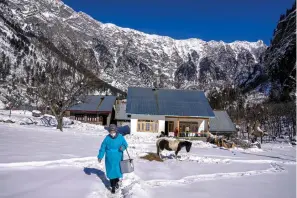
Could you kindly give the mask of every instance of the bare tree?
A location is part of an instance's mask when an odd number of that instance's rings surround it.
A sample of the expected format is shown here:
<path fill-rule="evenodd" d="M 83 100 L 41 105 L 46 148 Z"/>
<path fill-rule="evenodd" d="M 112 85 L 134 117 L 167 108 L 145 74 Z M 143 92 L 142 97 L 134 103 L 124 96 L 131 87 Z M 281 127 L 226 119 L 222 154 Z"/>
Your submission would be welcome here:
<path fill-rule="evenodd" d="M 9 117 L 11 117 L 11 112 L 13 108 L 15 108 L 19 107 L 24 104 L 25 104 L 26 100 L 23 96 L 22 90 L 17 88 L 13 86 L 5 85 L 3 86 L 2 84 L 0 91 L 1 100 L 5 103 L 7 108 L 10 110 Z M 2 88 L 5 87 L 5 89 Z"/>
<path fill-rule="evenodd" d="M 34 82 L 35 86 L 29 87 L 27 93 L 32 96 L 38 96 L 43 104 L 45 104 L 49 106 L 51 110 L 57 121 L 57 129 L 63 131 L 63 117 L 67 109 L 72 106 L 76 104 L 84 98 L 88 93 L 92 87 L 92 84 L 87 77 L 65 63 L 57 60 L 52 60 L 45 68 L 45 73 L 34 78 Z"/>

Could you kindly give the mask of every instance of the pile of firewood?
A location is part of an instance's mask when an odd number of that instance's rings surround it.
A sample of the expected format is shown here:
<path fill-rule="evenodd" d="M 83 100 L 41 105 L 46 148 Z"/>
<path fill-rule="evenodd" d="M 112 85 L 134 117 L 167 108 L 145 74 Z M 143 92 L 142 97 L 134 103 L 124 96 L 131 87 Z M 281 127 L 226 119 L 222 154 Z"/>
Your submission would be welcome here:
<path fill-rule="evenodd" d="M 231 148 L 237 147 L 235 146 L 237 145 L 233 142 L 224 138 L 225 137 L 219 136 L 215 136 L 210 133 L 210 135 L 208 136 L 206 141 L 212 144 L 214 144 L 218 146 L 218 147 Z"/>
<path fill-rule="evenodd" d="M 242 140 L 238 138 L 232 138 L 231 140 L 227 140 L 225 137 L 221 136 L 217 136 L 210 133 L 208 133 L 207 139 L 206 141 L 212 144 L 214 144 L 218 146 L 219 147 L 223 147 L 228 149 L 231 148 L 238 147 L 246 149 L 247 148 L 251 148 L 255 146 L 256 146 L 259 148 L 261 148 L 261 144 L 258 142 L 251 143 L 251 142 L 246 140 Z"/>

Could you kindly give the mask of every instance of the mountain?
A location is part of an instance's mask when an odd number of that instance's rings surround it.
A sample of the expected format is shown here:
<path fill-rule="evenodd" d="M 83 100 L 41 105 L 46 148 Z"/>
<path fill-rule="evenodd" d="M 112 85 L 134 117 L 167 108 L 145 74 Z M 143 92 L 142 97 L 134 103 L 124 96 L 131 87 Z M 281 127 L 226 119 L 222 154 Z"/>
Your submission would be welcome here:
<path fill-rule="evenodd" d="M 260 56 L 259 66 L 254 67 L 254 70 L 244 83 L 239 86 L 242 87 L 242 93 L 246 93 L 244 92 L 257 89 L 264 89 L 268 92 L 269 96 L 269 100 L 273 102 L 286 102 L 290 101 L 295 100 L 296 88 L 296 3 L 294 3 L 291 9 L 287 9 L 286 13 L 281 15 L 277 26 L 274 30 L 270 45 L 264 53 Z"/>
<path fill-rule="evenodd" d="M 232 43 L 225 43 L 221 41 L 211 41 L 207 42 L 200 39 L 175 40 L 169 37 L 147 34 L 127 28 L 122 28 L 112 24 L 105 24 L 98 22 L 83 12 L 76 12 L 61 1 L 51 0 L 0 0 L 1 11 L 0 30 L 0 49 L 2 64 L 1 69 L 1 80 L 8 81 L 17 78 L 21 81 L 28 81 L 42 69 L 44 64 L 48 63 L 48 47 L 48 43 L 68 57 L 84 63 L 84 69 L 114 87 L 126 91 L 128 86 L 152 86 L 156 78 L 160 79 L 158 86 L 172 88 L 190 88 L 208 90 L 214 87 L 222 88 L 227 85 L 239 86 L 244 84 L 255 72 L 262 73 L 264 69 L 260 63 L 260 57 L 268 47 L 261 41 L 254 42 L 236 41 Z M 46 39 L 48 42 L 41 41 Z"/>
<path fill-rule="evenodd" d="M 19 26 L 27 34 L 32 34 L 48 39 L 60 50 L 69 52 L 75 57 L 85 57 L 87 68 L 103 80 L 120 89 L 126 90 L 128 86 L 152 86 L 156 76 L 160 76 L 160 86 L 172 88 L 182 88 L 192 84 L 204 89 L 225 84 L 239 84 L 247 78 L 259 61 L 261 54 L 265 51 L 267 46 L 261 41 L 255 42 L 238 41 L 231 43 L 212 41 L 208 42 L 198 39 L 177 40 L 167 37 L 147 34 L 127 28 L 121 28 L 111 24 L 104 24 L 99 22 L 82 12 L 76 12 L 66 5 L 55 0 L 41 0 L 37 1 L 31 0 L 24 1 L 18 0 L 1 0 L 1 15 L 8 21 Z M 16 47 L 10 39 L 22 40 L 7 28 L 7 24 L 1 19 L 1 50 L 11 61 L 16 58 L 15 51 Z M 34 62 L 47 62 L 42 59 L 43 55 L 33 47 L 24 51 L 31 50 L 33 55 L 27 54 L 19 59 L 26 60 L 25 56 Z M 4 75 L 19 75 L 18 69 L 22 71 L 28 66 L 21 61 L 13 68 L 4 68 Z"/>
<path fill-rule="evenodd" d="M 292 8 L 287 10 L 286 14 L 282 14 L 273 35 L 271 42 L 271 44 L 265 52 L 263 61 L 268 74 L 271 85 L 270 99 L 280 101 L 285 101 L 295 99 L 296 87 L 296 2 L 294 2 Z"/>

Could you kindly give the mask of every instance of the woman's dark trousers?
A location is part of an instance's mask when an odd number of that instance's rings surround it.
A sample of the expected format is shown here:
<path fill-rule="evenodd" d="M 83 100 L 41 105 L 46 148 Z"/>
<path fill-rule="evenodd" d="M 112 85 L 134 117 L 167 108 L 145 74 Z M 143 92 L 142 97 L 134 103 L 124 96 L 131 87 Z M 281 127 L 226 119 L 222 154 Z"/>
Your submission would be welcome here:
<path fill-rule="evenodd" d="M 115 188 L 118 188 L 118 185 L 119 179 L 117 178 L 113 179 L 110 179 L 110 184 L 112 188 L 112 192 L 114 193 L 115 192 Z"/>

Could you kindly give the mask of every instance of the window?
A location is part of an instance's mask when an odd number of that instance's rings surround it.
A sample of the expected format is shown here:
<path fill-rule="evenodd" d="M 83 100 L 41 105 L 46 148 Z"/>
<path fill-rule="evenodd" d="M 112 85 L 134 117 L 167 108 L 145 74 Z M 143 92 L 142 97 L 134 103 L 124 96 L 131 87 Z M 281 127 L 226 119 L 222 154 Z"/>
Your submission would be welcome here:
<path fill-rule="evenodd" d="M 146 131 L 150 131 L 151 127 L 150 128 L 150 123 L 145 123 L 146 125 Z"/>
<path fill-rule="evenodd" d="M 137 129 L 138 132 L 158 132 L 158 121 L 146 120 L 138 120 Z"/>

